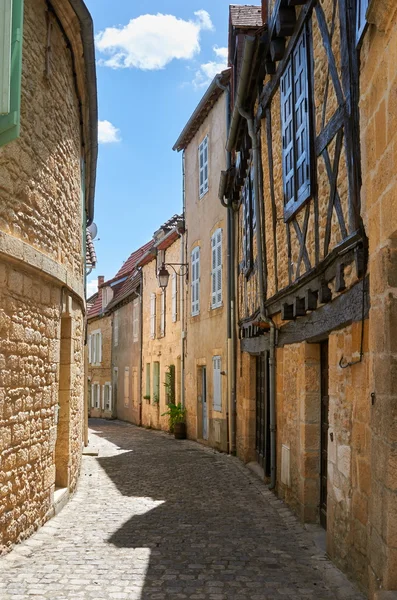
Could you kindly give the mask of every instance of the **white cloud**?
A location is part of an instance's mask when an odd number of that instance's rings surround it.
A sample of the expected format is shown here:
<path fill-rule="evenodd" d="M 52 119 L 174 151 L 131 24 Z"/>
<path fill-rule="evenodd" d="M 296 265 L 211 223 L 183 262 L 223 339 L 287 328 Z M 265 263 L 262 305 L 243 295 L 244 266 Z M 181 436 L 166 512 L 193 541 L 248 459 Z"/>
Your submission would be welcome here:
<path fill-rule="evenodd" d="M 194 87 L 197 88 L 208 86 L 209 84 L 216 75 L 227 68 L 228 53 L 228 49 L 225 47 L 220 47 L 214 46 L 213 49 L 216 59 L 203 64 L 200 67 L 196 72 L 193 82 Z"/>
<path fill-rule="evenodd" d="M 102 144 L 121 142 L 120 134 L 120 130 L 115 127 L 112 123 L 106 120 L 98 121 L 98 139 L 99 143 L 104 143 Z"/>
<path fill-rule="evenodd" d="M 89 298 L 98 291 L 98 280 L 95 278 L 88 282 L 87 283 L 87 288 L 86 292 L 87 298 Z"/>
<path fill-rule="evenodd" d="M 109 58 L 99 60 L 99 64 L 113 68 L 136 68 L 144 70 L 157 70 L 163 68 L 174 59 L 191 59 L 200 52 L 200 33 L 205 30 L 212 30 L 213 26 L 209 13 L 203 9 L 194 13 L 196 19 L 186 20 L 170 15 L 159 13 L 155 15 L 149 14 L 142 15 L 132 20 L 125 26 L 107 28 L 96 36 L 96 46 L 99 52 L 107 54 Z"/>

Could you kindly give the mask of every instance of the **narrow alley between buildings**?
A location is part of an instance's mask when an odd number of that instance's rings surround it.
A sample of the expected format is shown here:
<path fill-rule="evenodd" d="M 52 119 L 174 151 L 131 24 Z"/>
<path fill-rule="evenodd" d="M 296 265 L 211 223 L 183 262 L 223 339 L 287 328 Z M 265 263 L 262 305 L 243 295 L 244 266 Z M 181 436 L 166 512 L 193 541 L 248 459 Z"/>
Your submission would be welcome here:
<path fill-rule="evenodd" d="M 237 459 L 188 441 L 178 442 L 165 433 L 141 429 L 115 421 L 91 420 L 90 446 L 98 450 L 98 456 L 84 456 L 83 469 L 76 493 L 63 510 L 28 540 L 0 560 L 0 600 L 45 600 L 98 600 L 102 599 L 149 600 L 191 599 L 200 600 L 274 600 L 278 599 L 357 600 L 364 598 L 314 544 L 310 533 L 301 526 L 289 510 Z"/>

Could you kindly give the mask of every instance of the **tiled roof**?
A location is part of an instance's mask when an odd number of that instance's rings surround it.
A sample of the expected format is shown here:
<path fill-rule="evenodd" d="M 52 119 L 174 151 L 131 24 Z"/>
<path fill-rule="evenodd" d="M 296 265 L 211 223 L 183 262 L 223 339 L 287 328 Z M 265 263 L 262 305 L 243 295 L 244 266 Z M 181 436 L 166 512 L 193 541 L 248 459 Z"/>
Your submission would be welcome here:
<path fill-rule="evenodd" d="M 230 5 L 230 21 L 232 26 L 240 28 L 248 28 L 261 27 L 263 23 L 262 20 L 262 10 L 261 6 L 253 5 Z"/>
<path fill-rule="evenodd" d="M 140 272 L 135 272 L 130 276 L 128 277 L 126 281 L 123 281 L 122 285 L 119 286 L 117 290 L 115 290 L 115 294 L 112 300 L 109 304 L 107 308 L 110 309 L 115 306 L 125 298 L 126 298 L 136 289 L 140 282 L 141 276 Z"/>
<path fill-rule="evenodd" d="M 96 294 L 93 302 L 91 302 L 91 297 L 89 300 L 87 304 L 87 319 L 92 318 L 98 316 L 102 311 L 102 289 L 100 289 Z"/>
<path fill-rule="evenodd" d="M 86 266 L 88 267 L 95 268 L 97 261 L 97 259 L 94 245 L 91 234 L 87 228 L 86 233 Z"/>
<path fill-rule="evenodd" d="M 138 261 L 146 252 L 150 250 L 155 241 L 151 240 L 140 248 L 132 253 L 119 270 L 113 280 L 115 280 L 119 278 L 129 274 L 135 270 L 136 265 Z"/>

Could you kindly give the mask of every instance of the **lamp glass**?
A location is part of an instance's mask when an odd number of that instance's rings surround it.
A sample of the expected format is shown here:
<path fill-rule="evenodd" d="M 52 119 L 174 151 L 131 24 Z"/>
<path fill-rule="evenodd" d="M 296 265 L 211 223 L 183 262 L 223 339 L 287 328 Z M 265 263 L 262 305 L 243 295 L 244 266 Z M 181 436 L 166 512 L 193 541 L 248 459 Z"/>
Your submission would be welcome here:
<path fill-rule="evenodd" d="M 163 266 L 159 269 L 158 274 L 158 279 L 159 287 L 163 289 L 164 289 L 168 286 L 169 278 L 170 276 L 168 271 L 165 266 Z"/>

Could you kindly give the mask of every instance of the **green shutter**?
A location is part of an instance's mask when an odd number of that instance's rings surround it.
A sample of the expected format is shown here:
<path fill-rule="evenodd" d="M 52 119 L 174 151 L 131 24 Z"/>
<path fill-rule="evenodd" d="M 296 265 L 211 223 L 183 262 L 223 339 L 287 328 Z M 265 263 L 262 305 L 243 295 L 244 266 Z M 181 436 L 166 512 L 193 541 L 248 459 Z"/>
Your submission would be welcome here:
<path fill-rule="evenodd" d="M 0 115 L 0 147 L 17 138 L 20 132 L 20 117 L 21 95 L 22 57 L 23 14 L 23 0 L 12 0 L 12 23 L 11 46 L 11 71 L 10 94 L 10 112 L 4 115 Z"/>

